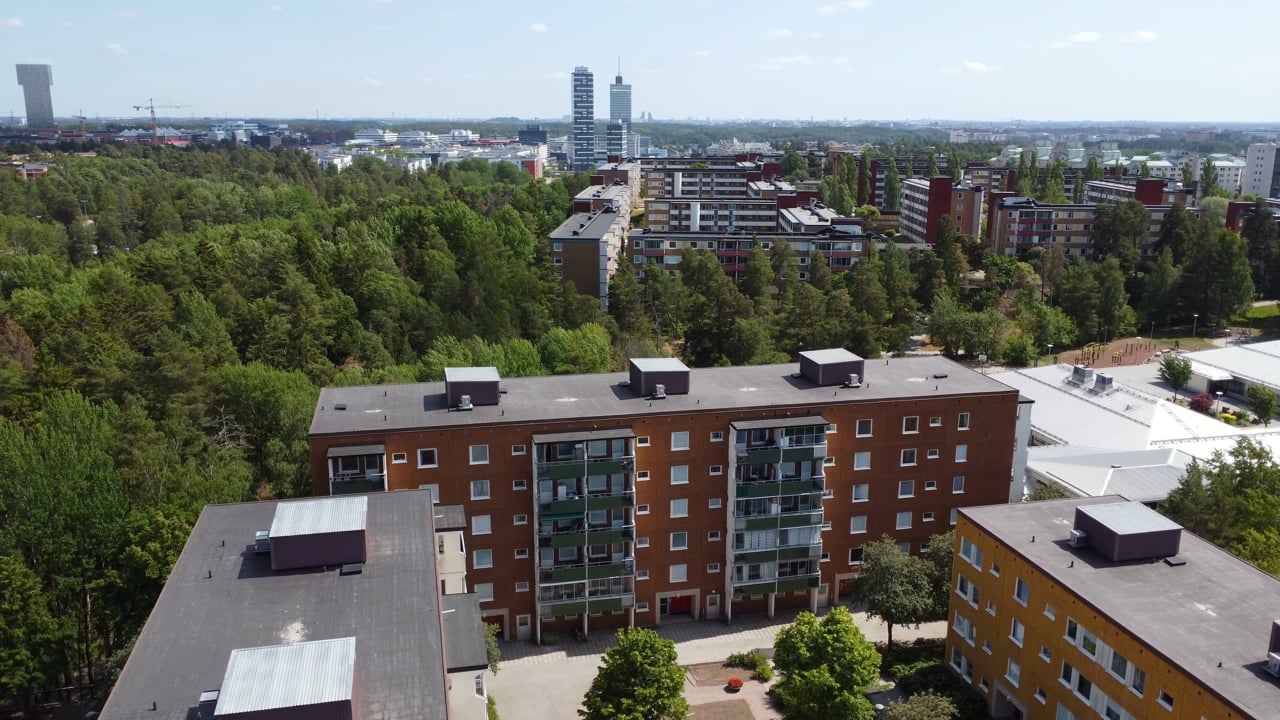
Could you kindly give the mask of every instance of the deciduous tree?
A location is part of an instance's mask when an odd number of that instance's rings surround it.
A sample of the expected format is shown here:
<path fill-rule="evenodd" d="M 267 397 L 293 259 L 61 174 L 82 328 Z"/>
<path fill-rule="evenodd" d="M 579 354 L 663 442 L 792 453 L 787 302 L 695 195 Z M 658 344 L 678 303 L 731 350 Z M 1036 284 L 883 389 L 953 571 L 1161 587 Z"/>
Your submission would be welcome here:
<path fill-rule="evenodd" d="M 1192 366 L 1189 360 L 1172 354 L 1162 356 L 1158 372 L 1160 378 L 1171 386 L 1174 392 L 1174 398 L 1189 382 L 1192 375 Z"/>
<path fill-rule="evenodd" d="M 863 545 L 863 562 L 860 575 L 854 584 L 854 599 L 865 603 L 868 614 L 878 617 L 888 625 L 888 643 L 892 646 L 892 633 L 894 625 L 917 625 L 931 618 L 935 605 L 935 596 L 930 579 L 929 568 L 925 560 L 902 551 L 895 540 L 886 535 L 880 540 L 867 543 Z"/>
<path fill-rule="evenodd" d="M 578 713 L 583 720 L 684 720 L 690 707 L 684 697 L 685 672 L 677 663 L 677 655 L 674 642 L 663 638 L 649 628 L 630 628 L 617 631 L 617 645 L 606 650 L 602 663 Z"/>
<path fill-rule="evenodd" d="M 1251 384 L 1248 389 L 1248 397 L 1255 415 L 1267 427 L 1274 417 L 1277 404 L 1277 398 L 1275 392 L 1263 385 Z"/>

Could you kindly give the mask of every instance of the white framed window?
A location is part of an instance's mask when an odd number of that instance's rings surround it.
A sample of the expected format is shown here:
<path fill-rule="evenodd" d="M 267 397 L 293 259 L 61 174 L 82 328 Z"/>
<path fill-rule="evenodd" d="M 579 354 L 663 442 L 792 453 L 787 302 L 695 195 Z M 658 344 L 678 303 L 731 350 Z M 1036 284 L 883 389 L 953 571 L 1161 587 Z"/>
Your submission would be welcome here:
<path fill-rule="evenodd" d="M 638 570 L 636 576 L 636 581 L 644 581 L 650 579 L 650 572 L 647 570 Z"/>
<path fill-rule="evenodd" d="M 972 542 L 966 537 L 961 537 L 960 549 L 958 555 L 979 570 L 982 570 L 983 560 L 983 553 L 981 548 Z"/>
<path fill-rule="evenodd" d="M 553 252 L 559 252 L 563 251 L 563 243 L 559 242 L 555 242 L 553 245 Z"/>
<path fill-rule="evenodd" d="M 635 444 L 639 447 L 650 447 L 650 436 L 638 436 Z"/>
<path fill-rule="evenodd" d="M 850 548 L 849 553 L 849 565 L 854 566 L 863 564 L 863 549 L 860 545 L 859 547 Z"/>
<path fill-rule="evenodd" d="M 679 550 L 688 550 L 688 536 L 687 532 L 679 531 L 670 534 L 670 549 L 674 551 Z"/>
<path fill-rule="evenodd" d="M 934 416 L 929 418 L 929 427 L 941 427 L 942 423 L 942 418 L 939 416 Z"/>
<path fill-rule="evenodd" d="M 649 480 L 650 475 L 648 470 L 637 471 L 637 475 L 636 477 L 637 481 L 645 481 Z"/>
<path fill-rule="evenodd" d="M 909 511 L 905 511 L 896 513 L 895 528 L 899 530 L 910 529 L 912 526 L 912 513 Z"/>
<path fill-rule="evenodd" d="M 832 467 L 836 465 L 836 458 L 833 456 L 825 456 L 823 459 L 823 467 Z"/>
<path fill-rule="evenodd" d="M 936 481 L 931 480 L 927 480 L 924 484 L 924 491 L 931 491 L 936 490 L 937 486 Z"/>
<path fill-rule="evenodd" d="M 494 598 L 494 583 L 479 583 L 474 585 L 474 591 L 479 602 L 491 602 Z"/>
<path fill-rule="evenodd" d="M 721 541 L 722 537 L 721 531 L 709 531 L 706 539 L 710 542 L 717 542 Z"/>
<path fill-rule="evenodd" d="M 1020 684 L 1020 665 L 1011 658 L 1008 659 L 1005 677 L 1015 688 Z"/>
<path fill-rule="evenodd" d="M 856 421 L 855 432 L 855 437 L 859 438 L 872 437 L 873 431 L 873 419 L 860 419 Z"/>
<path fill-rule="evenodd" d="M 646 515 L 650 513 L 650 506 L 647 504 L 641 504 L 637 505 L 636 512 L 637 515 Z"/>
<path fill-rule="evenodd" d="M 930 511 L 922 512 L 922 522 L 933 522 L 935 518 L 934 512 Z"/>
<path fill-rule="evenodd" d="M 1018 602 L 1024 606 L 1028 605 L 1029 595 L 1029 585 L 1020 578 L 1017 578 L 1015 584 L 1014 597 Z"/>
<path fill-rule="evenodd" d="M 512 487 L 513 491 L 526 491 L 528 487 L 528 481 L 525 479 L 520 479 L 516 480 L 513 480 Z"/>
<path fill-rule="evenodd" d="M 723 466 L 719 465 L 713 465 L 709 467 L 709 476 L 719 476 L 723 475 Z"/>
<path fill-rule="evenodd" d="M 512 444 L 511 453 L 514 456 L 522 456 L 527 454 L 527 449 L 526 445 L 522 444 L 517 444 L 513 445 Z"/>
<path fill-rule="evenodd" d="M 969 430 L 970 426 L 970 412 L 961 412 L 958 416 L 957 429 L 963 431 Z"/>
<path fill-rule="evenodd" d="M 679 431 L 671 433 L 671 451 L 682 451 L 690 449 L 689 438 L 689 431 Z"/>
<path fill-rule="evenodd" d="M 837 423 L 829 423 L 826 427 L 825 434 L 837 434 Z"/>
<path fill-rule="evenodd" d="M 853 534 L 867 533 L 867 515 L 859 515 L 850 517 L 850 533 Z"/>
<path fill-rule="evenodd" d="M 926 455 L 927 459 L 940 459 L 940 451 L 937 449 L 928 449 Z"/>
<path fill-rule="evenodd" d="M 669 516 L 672 518 L 682 518 L 688 516 L 688 502 L 687 498 L 670 499 Z"/>
<path fill-rule="evenodd" d="M 530 586 L 529 582 L 525 581 L 515 583 L 515 592 L 520 593 L 529 592 Z"/>
<path fill-rule="evenodd" d="M 967 462 L 967 444 L 959 444 L 955 446 L 955 462 L 960 463 Z"/>
<path fill-rule="evenodd" d="M 961 475 L 953 476 L 953 481 L 952 494 L 960 494 L 964 492 L 965 480 L 965 476 Z"/>
<path fill-rule="evenodd" d="M 1157 699 L 1158 703 L 1167 710 L 1172 711 L 1175 703 L 1173 696 L 1167 691 L 1162 689 L 1159 693 Z"/>
<path fill-rule="evenodd" d="M 896 544 L 899 551 L 903 554 L 910 554 L 910 542 L 900 542 Z"/>
<path fill-rule="evenodd" d="M 636 546 L 639 548 L 646 548 L 650 546 L 650 542 L 648 537 L 639 537 L 636 541 Z"/>
<path fill-rule="evenodd" d="M 687 582 L 687 564 L 675 564 L 669 566 L 669 582 L 674 583 Z"/>
<path fill-rule="evenodd" d="M 403 464 L 407 463 L 407 453 L 402 452 L 392 453 L 392 464 Z"/>
<path fill-rule="evenodd" d="M 898 498 L 907 498 L 914 497 L 915 484 L 915 480 L 904 480 L 898 482 Z"/>
<path fill-rule="evenodd" d="M 707 566 L 707 573 L 711 574 L 720 573 L 720 563 L 709 563 Z"/>
<path fill-rule="evenodd" d="M 998 563 L 992 562 L 990 569 L 991 574 L 996 577 L 1000 577 L 1000 567 Z"/>
<path fill-rule="evenodd" d="M 517 514 L 513 516 L 513 525 L 528 525 L 528 514 Z"/>
<path fill-rule="evenodd" d="M 679 485 L 688 484 L 689 480 L 688 465 L 680 465 L 678 466 L 672 466 L 670 470 L 670 484 L 675 485 Z"/>
<path fill-rule="evenodd" d="M 470 495 L 472 500 L 483 500 L 490 499 L 490 480 L 475 480 L 470 482 Z"/>
<path fill-rule="evenodd" d="M 949 524 L 954 527 L 957 523 L 958 517 L 958 508 L 953 507 L 950 509 L 950 513 Z"/>
<path fill-rule="evenodd" d="M 855 484 L 853 487 L 852 498 L 852 502 L 869 502 L 869 484 L 865 483 L 861 484 Z"/>
<path fill-rule="evenodd" d="M 487 443 L 480 445 L 471 445 L 469 451 L 470 465 L 489 464 L 489 452 Z"/>
<path fill-rule="evenodd" d="M 1011 628 L 1009 637 L 1017 646 L 1022 647 L 1024 643 L 1025 635 L 1025 628 L 1021 622 L 1015 617 L 1011 622 Z"/>
<path fill-rule="evenodd" d="M 714 498 L 708 498 L 708 509 L 718 509 L 722 508 L 723 504 L 723 499 L 718 497 Z"/>
<path fill-rule="evenodd" d="M 648 602 L 640 602 L 636 604 L 636 612 L 649 612 L 650 607 Z"/>
<path fill-rule="evenodd" d="M 514 552 L 514 559 L 528 559 L 529 555 L 529 550 L 526 548 L 517 548 Z"/>
<path fill-rule="evenodd" d="M 917 450 L 914 448 L 907 448 L 900 451 L 900 466 L 915 466 L 917 463 Z"/>
<path fill-rule="evenodd" d="M 823 521 L 820 527 L 820 531 L 827 531 L 832 529 L 831 521 L 827 520 L 828 521 Z"/>
<path fill-rule="evenodd" d="M 417 452 L 419 468 L 434 468 L 438 467 L 438 457 L 436 448 L 419 448 Z"/>
<path fill-rule="evenodd" d="M 902 429 L 902 434 L 915 434 L 919 432 L 919 416 L 906 416 L 903 418 Z"/>
<path fill-rule="evenodd" d="M 1046 603 L 1044 610 L 1044 615 L 1051 620 L 1056 619 L 1056 610 L 1055 606 L 1050 603 Z"/>
<path fill-rule="evenodd" d="M 472 517 L 472 535 L 484 535 L 491 534 L 492 530 L 491 519 L 491 515 L 476 515 Z"/>
<path fill-rule="evenodd" d="M 554 257 L 553 260 L 553 265 L 563 265 L 564 259 L 561 257 Z"/>
<path fill-rule="evenodd" d="M 711 431 L 709 434 L 709 442 L 722 442 L 724 438 L 724 434 L 723 431 Z"/>
<path fill-rule="evenodd" d="M 1052 653 L 1050 649 L 1047 645 L 1041 645 L 1038 655 L 1041 659 L 1047 663 L 1051 661 L 1052 657 Z"/>
<path fill-rule="evenodd" d="M 493 552 L 489 549 L 483 549 L 473 551 L 473 568 L 478 569 L 489 568 L 493 568 Z"/>
<path fill-rule="evenodd" d="M 871 468 L 871 455 L 870 451 L 860 451 L 854 453 L 853 466 L 855 471 L 870 470 Z"/>

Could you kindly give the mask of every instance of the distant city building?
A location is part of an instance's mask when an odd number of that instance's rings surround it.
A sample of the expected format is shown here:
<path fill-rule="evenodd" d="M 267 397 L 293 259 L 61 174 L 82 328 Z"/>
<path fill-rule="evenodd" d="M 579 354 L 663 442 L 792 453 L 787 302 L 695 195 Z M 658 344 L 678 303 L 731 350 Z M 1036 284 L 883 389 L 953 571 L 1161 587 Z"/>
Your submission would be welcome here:
<path fill-rule="evenodd" d="M 572 74 L 572 126 L 571 165 L 574 170 L 589 170 L 595 163 L 594 88 L 594 76 L 586 66 L 577 66 Z"/>
<path fill-rule="evenodd" d="M 517 132 L 518 141 L 522 144 L 528 144 L 535 145 L 539 144 L 546 145 L 549 141 L 549 137 L 547 129 L 540 125 L 530 125 L 525 128 Z"/>
<path fill-rule="evenodd" d="M 1255 195 L 1262 198 L 1280 197 L 1280 163 L 1276 162 L 1280 159 L 1280 145 L 1273 143 L 1255 143 L 1248 146 L 1246 157 L 1246 165 L 1241 186 L 1241 193 L 1247 195 Z"/>
<path fill-rule="evenodd" d="M 1066 255 L 1082 255 L 1089 256 L 1093 255 L 1092 226 L 1099 204 L 1104 205 L 1127 201 L 1123 199 L 1113 199 L 1082 204 L 1058 204 L 1042 203 L 1031 198 L 1015 196 L 1012 192 L 994 192 L 989 201 L 987 231 L 987 238 L 990 250 L 995 254 L 1023 257 L 1028 250 L 1037 247 L 1056 249 Z M 1147 236 L 1140 241 L 1138 248 L 1141 259 L 1155 261 L 1154 243 L 1159 238 L 1161 225 L 1165 216 L 1173 207 L 1169 204 L 1144 204 L 1150 216 Z M 1201 213 L 1195 208 L 1188 209 L 1197 216 Z M 1104 181 L 1090 181 L 1089 186 Z"/>
<path fill-rule="evenodd" d="M 1085 181 L 1084 199 L 1087 204 L 1119 204 L 1135 199 L 1147 207 L 1166 206 L 1179 202 L 1191 207 L 1195 202 L 1194 193 L 1177 183 L 1157 178 L 1137 178 L 1130 182 L 1115 180 L 1107 180 Z"/>
<path fill-rule="evenodd" d="M 980 236 L 984 187 L 953 182 L 947 175 L 930 178 L 912 178 L 902 182 L 902 201 L 900 231 L 910 242 L 935 244 L 939 225 L 943 218 L 950 218 L 958 235 Z"/>
<path fill-rule="evenodd" d="M 367 128 L 356 131 L 354 142 L 377 145 L 391 145 L 396 143 L 398 139 L 398 133 L 388 130 L 377 128 Z"/>
<path fill-rule="evenodd" d="M 626 240 L 630 222 L 629 212 L 621 212 L 612 202 L 603 202 L 598 209 L 590 212 L 576 212 L 550 234 L 551 254 L 557 277 L 572 282 L 579 293 L 598 299 L 607 308 L 609 280 L 617 270 L 619 254 Z M 625 198 L 628 194 L 623 186 L 611 186 L 620 190 L 612 199 Z M 592 187 L 583 192 L 594 192 L 600 189 Z"/>
<path fill-rule="evenodd" d="M 52 79 L 52 70 L 50 65 L 29 64 L 17 64 L 16 71 L 18 84 L 23 87 L 27 127 L 34 129 L 53 129 L 55 124 L 51 93 Z"/>
<path fill-rule="evenodd" d="M 606 155 L 610 158 L 615 158 L 619 160 L 625 159 L 628 155 L 629 144 L 628 139 L 627 122 L 618 120 L 611 120 L 606 127 Z"/>
<path fill-rule="evenodd" d="M 631 84 L 623 84 L 623 80 L 619 67 L 619 74 L 615 77 L 615 81 L 610 87 L 610 121 L 622 121 L 629 127 L 632 122 L 632 107 Z"/>

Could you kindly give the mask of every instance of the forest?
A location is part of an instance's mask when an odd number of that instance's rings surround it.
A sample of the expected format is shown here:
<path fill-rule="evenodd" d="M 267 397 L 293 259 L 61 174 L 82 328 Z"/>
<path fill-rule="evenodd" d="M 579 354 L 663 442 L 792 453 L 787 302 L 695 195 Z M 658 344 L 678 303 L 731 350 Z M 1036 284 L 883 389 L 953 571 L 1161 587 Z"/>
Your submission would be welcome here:
<path fill-rule="evenodd" d="M 1123 248 L 1127 224 L 1098 237 L 1099 263 L 1041 253 L 1022 261 L 988 255 L 979 241 L 945 229 L 935 251 L 886 246 L 838 275 L 817 255 L 800 258 L 786 244 L 751 249 L 742 283 L 735 285 L 710 251 L 686 251 L 676 272 L 617 273 L 611 282 L 609 310 L 558 281 L 543 238 L 569 214 L 572 196 L 590 181 L 582 174 L 535 182 L 512 166 L 470 160 L 414 175 L 367 157 L 340 173 L 320 170 L 302 151 L 218 146 L 183 148 L 104 145 L 91 155 L 59 154 L 37 158 L 55 165 L 49 175 L 27 182 L 0 171 L 0 698 L 43 688 L 108 681 L 144 621 L 203 504 L 307 494 L 307 432 L 320 386 L 439 380 L 448 365 L 494 365 L 505 376 L 609 371 L 634 356 L 676 354 L 694 366 L 788 361 L 800 350 L 841 345 L 867 357 L 900 351 L 926 330 L 944 352 L 1028 364 L 1048 342 L 1062 349 L 1155 320 L 1163 328 L 1195 311 L 1224 322 L 1254 295 L 1253 287 L 1274 289 L 1275 227 L 1260 222 L 1248 241 L 1216 224 L 1178 215 L 1162 233 L 1160 262 L 1145 264 Z"/>

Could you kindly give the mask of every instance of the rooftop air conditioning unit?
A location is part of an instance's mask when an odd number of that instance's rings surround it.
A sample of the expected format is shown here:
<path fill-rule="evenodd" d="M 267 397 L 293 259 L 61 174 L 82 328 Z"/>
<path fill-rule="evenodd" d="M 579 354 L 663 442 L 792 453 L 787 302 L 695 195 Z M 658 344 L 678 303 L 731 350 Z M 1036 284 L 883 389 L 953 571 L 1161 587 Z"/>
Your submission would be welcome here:
<path fill-rule="evenodd" d="M 471 395 L 465 394 L 460 397 L 458 409 L 466 411 L 473 410 L 474 406 L 472 400 Z"/>
<path fill-rule="evenodd" d="M 1069 546 L 1076 548 L 1079 548 L 1087 546 L 1087 534 L 1084 530 L 1072 529 L 1068 542 Z"/>
<path fill-rule="evenodd" d="M 654 389 L 652 397 L 655 399 L 664 399 L 667 397 L 665 384 L 655 384 Z"/>
<path fill-rule="evenodd" d="M 1270 652 L 1267 657 L 1266 666 L 1266 670 L 1273 676 L 1280 678 L 1280 652 Z"/>
<path fill-rule="evenodd" d="M 860 388 L 861 386 L 860 378 L 859 374 L 855 373 L 850 373 L 847 378 L 846 387 L 853 388 Z"/>
<path fill-rule="evenodd" d="M 261 554 L 270 553 L 270 547 L 269 530 L 260 530 L 255 532 L 254 554 Z"/>

